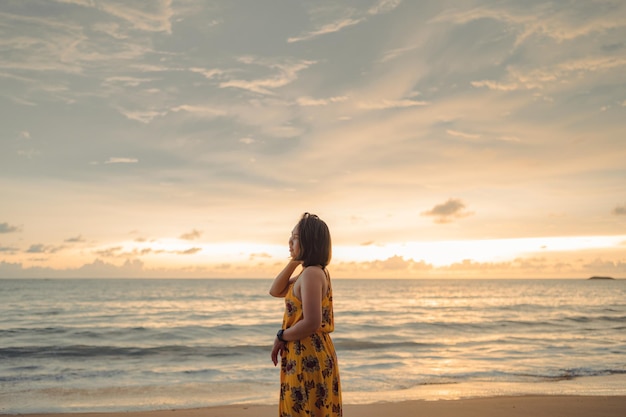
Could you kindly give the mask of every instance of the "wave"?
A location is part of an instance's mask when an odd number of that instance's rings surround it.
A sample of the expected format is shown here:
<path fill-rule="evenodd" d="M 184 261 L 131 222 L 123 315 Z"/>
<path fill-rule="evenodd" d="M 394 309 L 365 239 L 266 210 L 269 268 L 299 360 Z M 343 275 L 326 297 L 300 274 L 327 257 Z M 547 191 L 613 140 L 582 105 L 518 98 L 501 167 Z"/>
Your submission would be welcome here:
<path fill-rule="evenodd" d="M 608 316 L 604 315 L 602 316 L 578 316 L 566 317 L 565 320 L 572 321 L 578 323 L 588 323 L 594 321 L 602 321 L 622 323 L 626 322 L 626 316 Z"/>
<path fill-rule="evenodd" d="M 582 368 L 573 368 L 571 369 L 566 369 L 560 370 L 554 373 L 516 373 L 512 375 L 523 377 L 528 377 L 537 379 L 539 380 L 556 381 L 570 380 L 581 377 L 605 376 L 616 375 L 626 375 L 626 369 L 610 369 L 602 368 L 598 369 Z"/>
<path fill-rule="evenodd" d="M 189 346 L 185 345 L 135 346 L 89 345 L 78 344 L 63 346 L 54 345 L 42 346 L 20 346 L 0 348 L 0 359 L 42 359 L 55 358 L 59 359 L 84 358 L 105 358 L 109 357 L 126 358 L 159 356 L 177 358 L 187 358 L 198 356 L 206 358 L 219 357 L 244 356 L 258 354 L 267 354 L 271 349 L 270 339 L 268 336 L 268 344 L 247 344 L 226 346 L 206 345 Z M 407 341 L 391 342 L 375 342 L 364 340 L 344 338 L 338 338 L 333 340 L 337 351 L 397 350 L 430 349 L 445 346 L 439 343 L 423 343 Z"/>
<path fill-rule="evenodd" d="M 444 345 L 437 343 L 425 343 L 405 341 L 401 342 L 375 342 L 356 339 L 351 339 L 339 338 L 333 340 L 337 350 L 343 350 L 347 351 L 352 350 L 364 350 L 387 349 L 394 348 L 392 350 L 399 348 L 432 348 Z"/>
<path fill-rule="evenodd" d="M 62 358 L 84 358 L 128 357 L 169 356 L 173 358 L 187 358 L 195 356 L 207 357 L 244 356 L 254 353 L 267 352 L 271 345 L 210 346 L 195 346 L 171 345 L 152 347 L 140 347 L 130 346 L 124 347 L 112 346 L 70 345 L 68 346 L 28 346 L 0 348 L 0 359 L 22 359 L 26 358 L 35 359 Z"/>
<path fill-rule="evenodd" d="M 179 325 L 152 327 L 146 326 L 117 326 L 93 324 L 84 324 L 80 326 L 34 327 L 17 327 L 0 329 L 0 340 L 5 338 L 21 344 L 26 340 L 54 340 L 55 336 L 61 345 L 65 340 L 72 340 L 76 344 L 90 345 L 94 339 L 121 342 L 120 344 L 133 343 L 139 343 L 151 340 L 174 344 L 178 342 L 189 340 L 231 339 L 234 332 L 238 335 L 265 334 L 271 335 L 277 325 L 273 323 L 256 323 L 241 325 L 219 323 L 212 325 Z"/>

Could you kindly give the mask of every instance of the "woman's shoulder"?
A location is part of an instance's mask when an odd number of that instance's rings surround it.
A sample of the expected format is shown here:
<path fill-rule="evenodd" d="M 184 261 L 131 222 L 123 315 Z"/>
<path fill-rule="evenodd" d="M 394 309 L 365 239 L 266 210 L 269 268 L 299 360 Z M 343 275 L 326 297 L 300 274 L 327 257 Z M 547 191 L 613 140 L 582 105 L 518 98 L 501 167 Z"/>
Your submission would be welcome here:
<path fill-rule="evenodd" d="M 299 278 L 300 285 L 304 284 L 319 286 L 325 290 L 328 286 L 327 274 L 326 269 L 319 266 L 309 266 L 304 268 Z"/>
<path fill-rule="evenodd" d="M 320 266 L 316 265 L 312 265 L 310 266 L 304 267 L 301 273 L 301 276 L 324 277 L 325 279 L 327 272 L 326 274 L 326 269 Z"/>

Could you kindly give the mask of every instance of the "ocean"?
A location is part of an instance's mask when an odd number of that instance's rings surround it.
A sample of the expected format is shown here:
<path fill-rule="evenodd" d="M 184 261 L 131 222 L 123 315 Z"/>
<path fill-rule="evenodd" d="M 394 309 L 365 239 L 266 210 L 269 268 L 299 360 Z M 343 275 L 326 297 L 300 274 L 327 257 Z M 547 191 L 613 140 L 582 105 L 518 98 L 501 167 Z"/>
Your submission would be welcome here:
<path fill-rule="evenodd" d="M 52 280 L 0 279 L 0 414 L 51 412 L 120 411 L 190 408 L 229 404 L 278 404 L 279 371 L 270 360 L 271 345 L 282 321 L 283 301 L 267 295 L 271 280 L 191 280 L 57 279 Z M 377 280 L 335 279 L 333 283 L 336 331 L 332 335 L 337 350 L 345 404 L 416 399 L 436 400 L 501 395 L 547 394 L 602 395 L 626 395 L 626 280 Z"/>

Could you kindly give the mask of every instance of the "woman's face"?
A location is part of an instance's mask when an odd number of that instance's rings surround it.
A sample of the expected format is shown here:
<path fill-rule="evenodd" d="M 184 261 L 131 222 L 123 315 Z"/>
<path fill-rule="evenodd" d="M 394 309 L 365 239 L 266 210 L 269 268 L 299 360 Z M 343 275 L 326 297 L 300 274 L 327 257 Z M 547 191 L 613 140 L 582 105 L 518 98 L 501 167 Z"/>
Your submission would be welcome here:
<path fill-rule="evenodd" d="M 300 253 L 300 248 L 298 231 L 297 224 L 292 231 L 289 240 L 289 248 L 290 254 L 292 259 L 297 259 Z"/>

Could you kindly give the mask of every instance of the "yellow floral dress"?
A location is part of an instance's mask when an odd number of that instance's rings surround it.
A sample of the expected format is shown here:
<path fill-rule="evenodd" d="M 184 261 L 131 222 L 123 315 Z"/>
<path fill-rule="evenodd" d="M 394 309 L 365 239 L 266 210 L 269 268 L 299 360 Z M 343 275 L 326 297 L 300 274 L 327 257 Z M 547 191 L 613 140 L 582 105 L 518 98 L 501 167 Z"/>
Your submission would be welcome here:
<path fill-rule="evenodd" d="M 279 417 L 311 416 L 316 417 L 335 417 L 342 416 L 342 404 L 339 372 L 335 350 L 329 334 L 334 330 L 334 323 L 332 297 L 332 290 L 329 279 L 328 290 L 322 301 L 322 324 L 316 332 L 302 340 L 287 342 L 283 352 L 281 360 Z M 294 295 L 292 282 L 285 297 L 285 310 L 282 327 L 286 329 L 292 326 L 303 318 L 302 302 Z"/>

